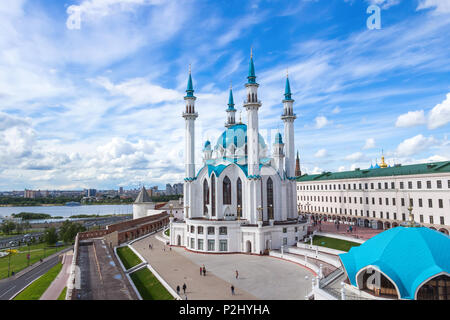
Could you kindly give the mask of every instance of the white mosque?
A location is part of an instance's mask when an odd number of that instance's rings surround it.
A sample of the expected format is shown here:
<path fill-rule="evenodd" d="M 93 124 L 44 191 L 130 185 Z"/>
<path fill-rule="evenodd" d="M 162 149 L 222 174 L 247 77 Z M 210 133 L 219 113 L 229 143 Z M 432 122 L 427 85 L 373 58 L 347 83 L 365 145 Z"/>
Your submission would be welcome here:
<path fill-rule="evenodd" d="M 231 87 L 228 101 L 226 128 L 213 148 L 210 141 L 206 141 L 203 150 L 203 167 L 196 173 L 194 161 L 195 121 L 199 115 L 195 109 L 195 99 L 191 73 L 189 71 L 185 110 L 182 116 L 185 120 L 185 149 L 184 220 L 170 218 L 170 244 L 184 247 L 189 250 L 198 252 L 219 253 L 243 252 L 261 254 L 268 250 L 294 245 L 307 234 L 307 222 L 298 216 L 296 204 L 296 190 L 294 136 L 294 122 L 296 118 L 293 109 L 289 79 L 286 77 L 286 87 L 283 102 L 284 109 L 281 118 L 284 123 L 284 138 L 279 132 L 275 137 L 272 156 L 268 155 L 268 148 L 263 138 L 259 133 L 258 111 L 262 104 L 258 97 L 258 84 L 256 80 L 253 56 L 251 56 L 246 84 L 247 98 L 243 106 L 247 112 L 248 123 L 236 122 L 235 117 L 236 111 Z"/>

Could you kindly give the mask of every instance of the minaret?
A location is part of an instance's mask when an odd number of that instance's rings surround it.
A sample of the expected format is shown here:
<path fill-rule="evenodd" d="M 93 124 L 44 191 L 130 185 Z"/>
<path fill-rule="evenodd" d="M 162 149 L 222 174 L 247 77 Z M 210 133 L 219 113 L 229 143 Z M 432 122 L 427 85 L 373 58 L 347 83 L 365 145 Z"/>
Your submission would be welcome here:
<path fill-rule="evenodd" d="M 186 92 L 188 92 L 184 98 L 186 105 L 185 111 L 182 116 L 185 120 L 185 173 L 184 196 L 184 201 L 185 207 L 190 207 L 184 212 L 193 212 L 191 197 L 191 183 L 195 178 L 195 121 L 198 115 L 195 111 L 195 105 L 196 97 L 193 95 L 194 91 L 192 82 L 191 71 L 191 67 L 189 67 L 189 76 L 187 88 Z M 190 218 L 187 215 L 186 218 Z"/>
<path fill-rule="evenodd" d="M 284 131 L 286 148 L 285 153 L 286 154 L 285 161 L 285 168 L 287 177 L 291 178 L 295 176 L 295 157 L 294 134 L 294 123 L 296 116 L 293 112 L 293 105 L 294 101 L 291 97 L 291 92 L 288 74 L 286 76 L 285 98 L 282 102 L 284 106 L 284 112 L 281 118 L 284 123 Z"/>
<path fill-rule="evenodd" d="M 235 118 L 235 114 L 237 110 L 233 107 L 235 106 L 233 96 L 232 90 L 232 86 L 230 85 L 229 99 L 228 103 L 228 107 L 226 111 L 227 113 L 227 121 L 224 126 L 228 128 L 236 124 Z"/>
<path fill-rule="evenodd" d="M 275 142 L 273 146 L 273 155 L 275 167 L 278 172 L 280 175 L 280 177 L 283 177 L 284 169 L 284 144 L 282 140 L 282 135 L 278 132 L 275 137 Z"/>
<path fill-rule="evenodd" d="M 258 114 L 258 110 L 261 106 L 261 102 L 258 100 L 257 91 L 259 86 L 256 82 L 255 70 L 253 60 L 253 56 L 251 52 L 251 57 L 249 66 L 249 70 L 248 81 L 245 85 L 247 92 L 247 100 L 244 104 L 248 114 L 247 116 L 248 122 L 247 128 L 248 152 L 248 174 L 251 176 L 255 175 L 259 175 L 259 133 Z"/>
<path fill-rule="evenodd" d="M 295 171 L 295 175 L 296 177 L 300 177 L 302 175 L 300 165 L 300 160 L 298 151 L 297 150 L 296 166 Z"/>
<path fill-rule="evenodd" d="M 248 205 L 244 209 L 244 218 L 248 219 L 253 224 L 257 222 L 258 216 L 258 210 L 261 210 L 261 180 L 259 166 L 259 135 L 258 110 L 261 106 L 261 102 L 259 102 L 257 93 L 259 85 L 255 82 L 256 78 L 252 52 L 249 67 L 248 81 L 245 85 L 247 92 L 247 99 L 244 104 L 244 107 L 247 111 L 247 155 L 248 177 L 249 181 L 248 185 L 249 197 Z"/>

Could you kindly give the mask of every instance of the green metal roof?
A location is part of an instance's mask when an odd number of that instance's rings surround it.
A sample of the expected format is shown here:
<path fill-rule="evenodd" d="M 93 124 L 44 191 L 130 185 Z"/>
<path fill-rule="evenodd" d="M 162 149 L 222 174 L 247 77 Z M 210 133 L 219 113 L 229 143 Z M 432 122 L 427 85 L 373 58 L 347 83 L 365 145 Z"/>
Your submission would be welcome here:
<path fill-rule="evenodd" d="M 442 162 L 439 162 L 409 165 L 401 166 L 403 165 L 398 165 L 386 168 L 366 169 L 357 169 L 353 171 L 337 172 L 324 172 L 320 174 L 311 175 L 305 174 L 297 179 L 298 182 L 318 181 L 344 179 L 356 179 L 389 176 L 410 175 L 419 174 L 450 173 L 450 161 L 446 161 Z"/>

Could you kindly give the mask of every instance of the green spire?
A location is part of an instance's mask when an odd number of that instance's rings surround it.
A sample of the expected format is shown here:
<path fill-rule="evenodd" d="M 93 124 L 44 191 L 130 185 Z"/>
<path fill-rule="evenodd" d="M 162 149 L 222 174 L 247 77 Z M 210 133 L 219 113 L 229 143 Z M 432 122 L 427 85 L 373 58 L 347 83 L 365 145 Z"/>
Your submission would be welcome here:
<path fill-rule="evenodd" d="M 187 87 L 187 91 L 186 89 L 187 94 L 186 97 L 194 97 L 193 93 L 194 93 L 193 85 L 192 81 L 191 72 L 191 66 L 189 66 L 189 77 Z"/>
<path fill-rule="evenodd" d="M 284 93 L 285 97 L 285 100 L 292 100 L 291 95 L 290 83 L 289 80 L 288 75 L 287 73 L 286 79 L 285 94 Z"/>
<path fill-rule="evenodd" d="M 252 84 L 256 83 L 255 79 L 256 79 L 254 63 L 253 62 L 253 58 L 252 49 L 251 51 L 251 57 L 249 67 L 249 73 L 247 79 L 248 77 L 248 83 L 252 83 Z"/>
<path fill-rule="evenodd" d="M 232 90 L 232 88 L 230 85 L 229 100 L 228 104 L 229 108 L 227 109 L 231 110 L 229 109 L 234 109 L 234 104 L 235 106 L 234 102 Z"/>

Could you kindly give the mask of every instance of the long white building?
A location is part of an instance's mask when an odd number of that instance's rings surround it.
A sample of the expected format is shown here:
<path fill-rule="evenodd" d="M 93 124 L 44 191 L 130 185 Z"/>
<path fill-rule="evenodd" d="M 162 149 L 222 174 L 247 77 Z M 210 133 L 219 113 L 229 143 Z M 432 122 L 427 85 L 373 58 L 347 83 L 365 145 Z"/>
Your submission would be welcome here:
<path fill-rule="evenodd" d="M 399 225 L 408 219 L 409 215 L 408 209 L 412 208 L 414 220 L 427 227 L 449 234 L 450 226 L 450 161 L 389 167 L 385 164 L 383 156 L 381 165 L 374 168 L 342 172 L 324 172 L 320 174 L 310 175 L 305 174 L 297 179 L 297 201 L 299 208 L 302 212 L 314 214 L 318 218 L 322 218 L 333 221 L 338 220 L 342 222 L 380 229 L 388 229 Z"/>

